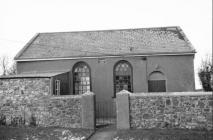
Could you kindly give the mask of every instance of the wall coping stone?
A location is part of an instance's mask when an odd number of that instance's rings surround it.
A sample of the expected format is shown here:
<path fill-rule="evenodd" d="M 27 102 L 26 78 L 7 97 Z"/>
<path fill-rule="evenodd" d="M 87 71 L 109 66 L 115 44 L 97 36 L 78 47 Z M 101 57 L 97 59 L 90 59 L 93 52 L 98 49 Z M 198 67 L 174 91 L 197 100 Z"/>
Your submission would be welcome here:
<path fill-rule="evenodd" d="M 61 95 L 59 96 L 51 96 L 51 99 L 61 99 L 74 98 L 81 98 L 81 95 Z"/>
<path fill-rule="evenodd" d="M 150 93 L 146 92 L 148 93 L 133 93 L 129 95 L 132 96 L 205 96 L 205 95 L 207 96 L 212 95 L 213 97 L 213 93 L 211 92 L 156 92 L 158 93 L 154 92 L 148 92 Z"/>
<path fill-rule="evenodd" d="M 92 96 L 96 94 L 92 93 L 94 92 L 88 91 L 83 94 L 80 95 L 82 96 Z"/>
<path fill-rule="evenodd" d="M 74 98 L 81 98 L 83 96 L 91 96 L 96 95 L 92 92 L 86 92 L 86 93 L 79 95 L 63 95 L 55 96 L 51 96 L 51 99 L 61 99 Z"/>
<path fill-rule="evenodd" d="M 123 90 L 115 94 L 118 95 L 128 95 L 132 93 L 126 90 Z"/>

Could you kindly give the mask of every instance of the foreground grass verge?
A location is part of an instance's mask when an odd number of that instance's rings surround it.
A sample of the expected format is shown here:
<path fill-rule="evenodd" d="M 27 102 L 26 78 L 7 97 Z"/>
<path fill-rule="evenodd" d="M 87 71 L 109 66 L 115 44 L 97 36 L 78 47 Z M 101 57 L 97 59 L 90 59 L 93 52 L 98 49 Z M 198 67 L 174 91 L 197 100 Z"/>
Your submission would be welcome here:
<path fill-rule="evenodd" d="M 114 136 L 113 140 L 212 140 L 213 138 L 213 131 L 195 130 L 174 130 L 164 129 L 162 130 L 156 129 L 150 130 L 138 129 L 136 130 L 120 130 L 116 132 L 118 133 Z"/>
<path fill-rule="evenodd" d="M 92 130 L 80 129 L 64 128 L 50 127 L 46 128 L 42 127 L 19 127 L 21 128 L 13 127 L 8 127 L 0 126 L 0 140 L 84 140 L 92 134 L 93 132 Z"/>

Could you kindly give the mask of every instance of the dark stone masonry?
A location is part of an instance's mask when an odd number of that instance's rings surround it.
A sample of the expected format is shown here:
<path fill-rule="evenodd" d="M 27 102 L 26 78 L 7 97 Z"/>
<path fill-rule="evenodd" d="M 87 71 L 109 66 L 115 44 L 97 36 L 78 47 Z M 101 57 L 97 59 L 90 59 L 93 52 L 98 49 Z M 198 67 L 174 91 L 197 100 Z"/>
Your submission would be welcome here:
<path fill-rule="evenodd" d="M 19 79 L 0 79 L 0 109 L 1 123 L 5 123 L 8 125 L 22 125 L 24 124 L 29 125 L 34 123 L 39 124 L 41 123 L 37 117 L 42 118 L 44 114 L 41 110 L 44 110 L 45 99 L 50 97 L 50 79 L 48 78 L 21 78 Z M 39 112 L 39 116 L 38 114 L 37 112 Z"/>
<path fill-rule="evenodd" d="M 194 92 L 188 93 L 190 92 L 183 92 L 179 93 L 150 93 L 130 94 L 129 98 L 130 106 L 130 127 L 133 128 L 177 128 L 200 129 L 212 129 L 213 126 L 212 123 L 213 98 L 210 92 L 208 93 L 203 92 L 199 93 Z"/>
<path fill-rule="evenodd" d="M 82 111 L 81 96 L 68 95 L 66 96 L 52 96 L 50 93 L 50 78 L 20 78 L 18 79 L 0 79 L 0 125 L 11 125 L 15 126 L 26 125 L 45 126 L 43 127 L 52 126 L 57 126 L 75 128 L 82 128 Z"/>
<path fill-rule="evenodd" d="M 44 109 L 43 113 L 47 113 L 47 116 L 44 116 L 47 118 L 42 118 L 39 120 L 47 120 L 45 121 L 44 121 L 43 125 L 50 126 L 59 126 L 73 128 L 81 128 L 82 126 L 82 118 L 81 114 L 82 110 L 81 102 L 81 98 L 80 96 L 68 95 L 67 96 L 51 97 L 47 102 L 45 110 Z"/>
<path fill-rule="evenodd" d="M 95 129 L 95 94 L 91 92 L 88 92 L 82 95 L 70 95 L 56 96 L 52 95 L 51 86 L 51 78 L 34 78 L 22 78 L 0 79 L 0 125 L 6 125 L 19 126 L 28 125 L 48 127 L 52 126 L 74 128 L 78 128 Z M 170 128 L 193 129 L 212 129 L 213 125 L 213 97 L 211 92 L 181 92 L 149 93 L 130 93 L 127 91 L 122 91 L 117 94 L 116 102 L 117 118 L 117 129 L 142 128 L 146 129 L 155 128 Z"/>

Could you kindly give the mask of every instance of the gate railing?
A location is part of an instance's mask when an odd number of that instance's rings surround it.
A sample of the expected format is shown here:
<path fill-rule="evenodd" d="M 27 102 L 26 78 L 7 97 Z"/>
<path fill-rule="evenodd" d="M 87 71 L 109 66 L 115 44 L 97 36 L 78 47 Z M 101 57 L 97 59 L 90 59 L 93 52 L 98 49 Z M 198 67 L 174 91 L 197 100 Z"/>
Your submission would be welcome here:
<path fill-rule="evenodd" d="M 115 124 L 116 122 L 116 105 L 115 101 L 97 101 L 96 104 L 96 125 L 102 125 Z"/>

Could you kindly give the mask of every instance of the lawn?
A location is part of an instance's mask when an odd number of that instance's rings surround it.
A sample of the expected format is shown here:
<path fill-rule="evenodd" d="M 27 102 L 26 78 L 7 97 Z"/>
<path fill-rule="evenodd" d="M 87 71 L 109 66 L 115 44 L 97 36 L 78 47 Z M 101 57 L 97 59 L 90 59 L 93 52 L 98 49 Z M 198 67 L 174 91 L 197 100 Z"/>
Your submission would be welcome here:
<path fill-rule="evenodd" d="M 123 130 L 117 131 L 117 134 L 115 135 L 113 140 L 212 140 L 213 138 L 213 131 L 209 131 L 193 130 L 165 130 L 167 129 L 162 130 L 156 129 L 150 130 L 139 129 L 135 130 Z"/>
<path fill-rule="evenodd" d="M 38 127 L 23 127 L 19 128 L 11 127 L 7 127 L 1 126 L 0 129 L 0 140 L 84 140 L 92 134 L 94 132 L 91 130 L 80 129 L 56 128 L 52 127 L 48 128 Z"/>

